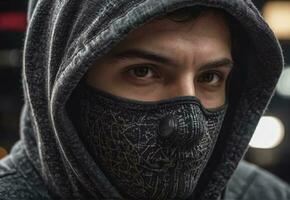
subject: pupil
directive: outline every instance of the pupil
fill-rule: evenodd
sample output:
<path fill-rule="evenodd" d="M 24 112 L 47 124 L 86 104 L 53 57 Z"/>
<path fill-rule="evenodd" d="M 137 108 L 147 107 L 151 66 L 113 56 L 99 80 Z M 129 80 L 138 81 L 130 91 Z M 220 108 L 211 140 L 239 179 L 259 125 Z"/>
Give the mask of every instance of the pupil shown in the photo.
<path fill-rule="evenodd" d="M 146 76 L 146 75 L 148 72 L 148 68 L 144 67 L 140 67 L 134 70 L 136 75 L 140 77 L 142 77 Z"/>
<path fill-rule="evenodd" d="M 203 81 L 209 82 L 213 80 L 213 74 L 208 74 L 203 77 Z"/>

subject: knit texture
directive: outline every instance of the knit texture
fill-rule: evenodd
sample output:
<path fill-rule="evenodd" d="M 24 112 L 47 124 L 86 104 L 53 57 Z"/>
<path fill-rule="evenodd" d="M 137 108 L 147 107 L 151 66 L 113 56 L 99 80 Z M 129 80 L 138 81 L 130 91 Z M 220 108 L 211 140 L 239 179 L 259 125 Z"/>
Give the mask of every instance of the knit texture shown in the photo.
<path fill-rule="evenodd" d="M 230 15 L 239 29 L 238 33 L 241 46 L 237 55 L 238 61 L 234 70 L 236 75 L 234 81 L 239 81 L 244 84 L 232 84 L 228 111 L 221 131 L 211 157 L 201 175 L 195 192 L 190 199 L 212 200 L 219 199 L 229 180 L 247 149 L 249 141 L 260 118 L 263 114 L 272 96 L 283 66 L 283 60 L 280 47 L 274 35 L 257 10 L 249 0 L 116 0 L 89 0 L 85 1 L 73 0 L 57 0 L 53 1 L 41 0 L 32 0 L 29 5 L 29 24 L 25 38 L 22 79 L 25 102 L 22 113 L 21 124 L 21 141 L 23 150 L 28 157 L 31 164 L 30 169 L 40 177 L 50 195 L 57 199 L 123 199 L 119 192 L 105 175 L 91 156 L 81 141 L 75 127 L 70 118 L 66 105 L 72 93 L 90 66 L 94 65 L 96 60 L 105 54 L 130 32 L 155 17 L 185 6 L 201 5 L 221 9 Z M 30 120 L 31 130 L 25 129 Z M 1 173 L 6 169 L 0 169 Z M 1 195 L 6 192 L 0 191 Z"/>

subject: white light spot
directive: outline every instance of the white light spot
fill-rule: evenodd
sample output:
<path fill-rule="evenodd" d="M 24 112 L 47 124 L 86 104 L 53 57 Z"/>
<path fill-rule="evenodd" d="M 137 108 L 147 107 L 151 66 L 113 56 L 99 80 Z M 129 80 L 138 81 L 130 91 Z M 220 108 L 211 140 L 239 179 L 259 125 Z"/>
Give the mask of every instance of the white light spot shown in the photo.
<path fill-rule="evenodd" d="M 254 148 L 269 149 L 277 147 L 282 141 L 284 137 L 285 133 L 285 129 L 283 124 L 278 118 L 269 116 L 266 116 L 261 118 L 256 129 L 254 134 L 250 142 L 250 146 Z"/>
<path fill-rule="evenodd" d="M 284 69 L 277 85 L 277 90 L 278 94 L 279 94 L 285 97 L 290 97 L 290 67 L 288 67 Z"/>

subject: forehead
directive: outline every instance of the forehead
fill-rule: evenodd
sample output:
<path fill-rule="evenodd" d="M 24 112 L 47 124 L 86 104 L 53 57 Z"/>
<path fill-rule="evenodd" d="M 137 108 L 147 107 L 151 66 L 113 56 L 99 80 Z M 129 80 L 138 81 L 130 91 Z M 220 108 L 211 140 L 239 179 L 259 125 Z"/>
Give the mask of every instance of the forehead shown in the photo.
<path fill-rule="evenodd" d="M 219 51 L 219 49 L 231 49 L 231 37 L 229 27 L 224 14 L 218 10 L 212 9 L 204 11 L 198 16 L 185 22 L 177 22 L 165 17 L 161 19 L 154 19 L 146 23 L 129 33 L 117 46 L 113 48 L 111 52 L 117 51 L 121 49 L 139 47 L 150 48 L 155 47 L 160 50 L 173 51 L 182 48 L 187 48 L 189 52 L 195 49 L 205 48 L 212 51 L 212 50 Z"/>
<path fill-rule="evenodd" d="M 128 34 L 126 39 L 135 40 L 141 40 L 147 38 L 153 37 L 161 34 L 165 35 L 176 34 L 186 36 L 187 34 L 190 38 L 190 35 L 203 35 L 205 34 L 210 37 L 220 37 L 222 34 L 226 37 L 230 37 L 229 33 L 229 29 L 227 21 L 223 12 L 218 10 L 211 9 L 204 11 L 198 16 L 185 22 L 177 22 L 165 17 L 161 19 L 154 19 L 146 23 L 140 27 Z"/>

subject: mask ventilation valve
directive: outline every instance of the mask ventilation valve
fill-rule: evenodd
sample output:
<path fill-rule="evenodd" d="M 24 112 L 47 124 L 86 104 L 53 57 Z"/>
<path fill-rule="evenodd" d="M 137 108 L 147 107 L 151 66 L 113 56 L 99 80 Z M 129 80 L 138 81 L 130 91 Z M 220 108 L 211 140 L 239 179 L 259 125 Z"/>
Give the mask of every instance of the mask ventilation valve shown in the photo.
<path fill-rule="evenodd" d="M 168 116 L 163 117 L 159 123 L 159 127 L 158 133 L 162 143 L 164 144 L 178 146 L 183 147 L 190 146 L 198 144 L 202 136 L 202 131 L 199 133 L 195 133 L 197 132 L 193 130 L 194 128 L 192 125 L 188 127 L 187 131 L 184 132 L 183 128 L 179 127 L 180 125 L 177 119 L 175 118 L 171 115 L 166 115 Z"/>
<path fill-rule="evenodd" d="M 178 127 L 177 121 L 171 116 L 166 116 L 160 121 L 159 126 L 159 134 L 160 138 L 165 139 L 165 140 L 170 138 L 175 137 L 176 132 Z"/>

